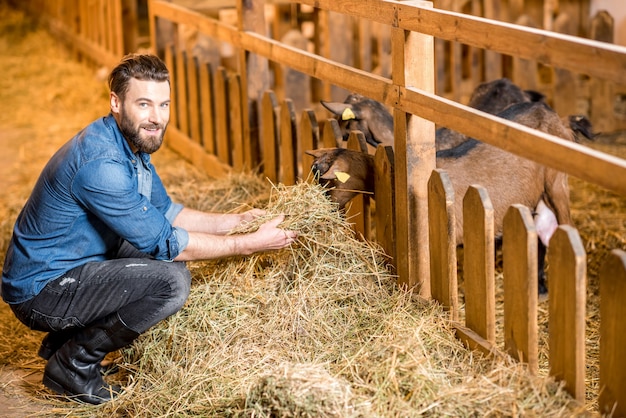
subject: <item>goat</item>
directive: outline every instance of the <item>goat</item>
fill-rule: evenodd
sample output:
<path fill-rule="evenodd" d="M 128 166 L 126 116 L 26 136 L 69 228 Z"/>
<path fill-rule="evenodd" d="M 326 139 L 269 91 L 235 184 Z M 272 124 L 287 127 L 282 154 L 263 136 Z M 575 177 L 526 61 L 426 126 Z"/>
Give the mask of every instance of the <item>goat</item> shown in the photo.
<path fill-rule="evenodd" d="M 356 130 L 363 132 L 366 142 L 374 148 L 380 144 L 393 147 L 394 137 L 393 117 L 383 104 L 353 92 L 347 97 L 343 103 L 321 101 L 322 105 L 336 116 L 344 140 L 348 139 L 349 131 Z M 523 90 L 506 78 L 502 78 L 493 81 L 481 83 L 472 93 L 468 106 L 494 115 L 502 111 L 512 104 L 525 102 L 544 101 L 544 96 L 540 93 L 530 90 Z M 436 149 L 440 150 L 454 147 L 468 139 L 465 135 L 447 128 L 439 128 L 436 132 Z"/>
<path fill-rule="evenodd" d="M 567 175 L 474 139 L 470 138 L 455 147 L 438 151 L 436 157 L 436 166 L 447 171 L 455 191 L 456 244 L 463 245 L 463 218 L 462 199 L 470 185 L 479 184 L 487 189 L 494 208 L 494 227 L 497 240 L 501 238 L 504 214 L 512 204 L 519 203 L 531 208 L 537 208 L 541 243 L 547 245 L 550 237 L 558 224 L 572 224 L 569 208 L 569 191 Z M 337 202 L 341 208 L 360 191 L 374 192 L 374 160 L 372 155 L 342 148 L 325 148 L 306 152 L 315 158 L 311 169 L 318 178 L 328 186 L 331 199 Z M 586 118 L 570 117 L 567 124 L 543 102 L 523 102 L 509 106 L 497 116 L 569 140 L 576 140 L 574 130 L 586 133 L 590 137 L 590 126 Z M 547 292 L 543 270 L 544 247 L 540 245 L 539 264 L 539 288 L 541 293 Z M 337 172 L 349 173 L 349 177 L 344 183 L 337 179 Z"/>

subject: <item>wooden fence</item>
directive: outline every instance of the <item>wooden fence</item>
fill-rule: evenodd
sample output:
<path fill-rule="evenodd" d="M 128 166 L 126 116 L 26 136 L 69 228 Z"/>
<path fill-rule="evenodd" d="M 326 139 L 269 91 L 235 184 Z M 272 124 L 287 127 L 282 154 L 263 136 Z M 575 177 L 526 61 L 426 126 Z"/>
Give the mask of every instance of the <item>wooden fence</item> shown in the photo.
<path fill-rule="evenodd" d="M 333 12 L 389 26 L 391 45 L 391 78 L 374 74 L 263 36 L 265 25 L 257 2 L 237 1 L 237 27 L 164 1 L 149 0 L 149 11 L 152 49 L 161 50 L 172 73 L 173 106 L 166 144 L 212 175 L 220 176 L 230 171 L 259 168 L 271 181 L 291 184 L 306 176 L 311 162 L 304 150 L 337 145 L 341 139 L 335 120 L 318 121 L 315 112 L 306 109 L 297 115 L 291 98 L 278 100 L 269 83 L 271 65 L 283 65 L 321 82 L 376 99 L 394 109 L 395 147 L 377 149 L 375 237 L 394 258 L 400 284 L 416 289 L 423 297 L 434 297 L 449 309 L 452 320 L 458 320 L 456 265 L 451 202 L 454 197 L 446 173 L 435 169 L 435 125 L 444 126 L 626 196 L 626 161 L 489 115 L 437 94 L 435 42 L 446 41 L 586 75 L 615 84 L 622 83 L 626 67 L 626 48 L 434 8 L 430 2 L 378 0 L 300 0 L 301 4 L 315 8 L 318 17 Z M 576 230 L 562 225 L 550 243 L 550 373 L 562 381 L 577 400 L 585 400 L 585 300 L 586 266 L 585 253 Z M 537 345 L 536 234 L 529 208 L 512 206 L 506 216 L 504 231 L 504 351 L 529 364 L 530 372 L 537 371 Z M 496 353 L 492 226 L 489 196 L 477 185 L 465 197 L 465 231 L 465 322 L 457 324 L 458 335 L 468 346 Z M 600 411 L 618 416 L 626 415 L 626 364 L 622 355 L 626 332 L 623 301 L 626 295 L 626 251 L 614 250 L 601 271 Z M 156 29 L 159 20 L 192 27 L 200 33 L 233 46 L 238 51 L 236 71 L 210 65 L 175 45 L 158 45 Z M 359 197 L 350 210 L 361 213 L 355 227 L 370 239 L 368 197 Z M 362 135 L 352 133 L 349 147 L 362 147 Z"/>

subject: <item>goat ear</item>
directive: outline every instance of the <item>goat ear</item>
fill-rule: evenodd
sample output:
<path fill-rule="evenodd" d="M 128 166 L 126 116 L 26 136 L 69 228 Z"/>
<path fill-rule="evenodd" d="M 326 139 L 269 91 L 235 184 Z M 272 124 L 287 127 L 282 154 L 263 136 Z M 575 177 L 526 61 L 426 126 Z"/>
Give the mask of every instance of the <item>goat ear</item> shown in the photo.
<path fill-rule="evenodd" d="M 305 150 L 305 154 L 318 158 L 324 155 L 324 151 L 320 149 L 315 149 L 317 150 Z"/>
<path fill-rule="evenodd" d="M 337 116 L 341 116 L 342 120 L 348 120 L 356 118 L 354 108 L 349 104 L 337 102 L 329 102 L 321 101 L 320 103 L 328 110 L 332 113 Z"/>

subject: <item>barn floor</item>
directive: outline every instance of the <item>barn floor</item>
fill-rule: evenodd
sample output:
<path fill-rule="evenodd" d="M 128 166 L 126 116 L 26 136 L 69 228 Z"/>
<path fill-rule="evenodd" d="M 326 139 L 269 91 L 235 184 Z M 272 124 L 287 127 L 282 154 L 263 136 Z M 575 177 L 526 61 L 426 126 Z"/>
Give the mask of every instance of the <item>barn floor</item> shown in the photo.
<path fill-rule="evenodd" d="M 13 14 L 0 2 L 0 19 L 2 26 L 0 33 L 0 115 L 0 175 L 3 192 L 0 197 L 0 264 L 3 260 L 12 225 L 22 204 L 27 197 L 43 165 L 56 149 L 85 125 L 108 112 L 106 84 L 102 76 L 107 73 L 78 63 L 45 32 L 34 30 L 34 23 Z M 0 408 L 3 417 L 53 416 L 60 414 L 47 403 L 36 401 L 42 391 L 41 374 L 44 363 L 40 360 L 31 360 L 43 334 L 29 330 L 17 321 L 6 304 L 0 304 L 0 321 L 2 328 L 0 335 Z M 572 212 L 588 252 L 589 270 L 589 327 L 593 331 L 588 343 L 591 347 L 597 340 L 597 311 L 592 306 L 597 303 L 597 269 L 609 248 L 626 248 L 626 199 L 572 178 Z M 626 133 L 603 137 L 594 147 L 626 159 Z M 186 165 L 171 150 L 163 149 L 153 156 L 156 166 L 169 164 Z M 597 383 L 597 365 L 590 363 L 588 380 Z"/>

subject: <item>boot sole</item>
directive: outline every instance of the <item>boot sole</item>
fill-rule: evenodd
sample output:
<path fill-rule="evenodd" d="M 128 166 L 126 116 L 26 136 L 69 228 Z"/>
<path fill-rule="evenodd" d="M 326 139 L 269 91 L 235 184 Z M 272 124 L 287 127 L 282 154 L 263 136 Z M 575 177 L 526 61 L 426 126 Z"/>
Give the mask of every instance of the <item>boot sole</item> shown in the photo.
<path fill-rule="evenodd" d="M 42 384 L 43 383 L 46 387 L 59 395 L 66 396 L 71 400 L 89 404 L 98 405 L 109 401 L 113 399 L 118 396 L 122 392 L 120 387 L 118 392 L 114 388 L 111 392 L 112 397 L 109 399 L 102 398 L 95 395 L 79 394 L 74 394 L 68 390 L 61 384 L 52 379 L 48 376 L 44 375 Z"/>

